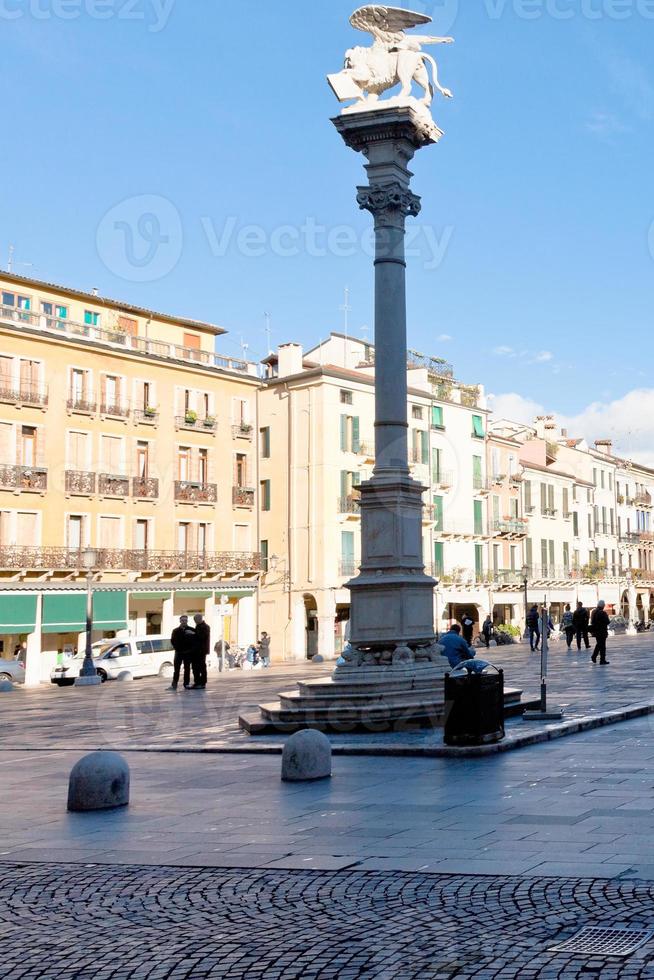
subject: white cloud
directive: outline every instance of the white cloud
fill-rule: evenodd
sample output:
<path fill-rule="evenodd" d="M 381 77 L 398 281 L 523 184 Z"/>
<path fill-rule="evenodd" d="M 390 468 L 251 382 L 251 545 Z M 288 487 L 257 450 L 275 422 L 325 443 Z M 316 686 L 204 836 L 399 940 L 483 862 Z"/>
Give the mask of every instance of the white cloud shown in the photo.
<path fill-rule="evenodd" d="M 508 346 L 501 346 L 494 348 L 493 353 L 498 356 L 516 356 L 516 353 L 514 349 Z"/>
<path fill-rule="evenodd" d="M 454 339 L 453 338 L 452 336 L 448 334 L 441 334 L 437 339 L 438 341 L 443 343 L 450 342 Z"/>
<path fill-rule="evenodd" d="M 554 414 L 558 423 L 567 429 L 571 438 L 585 438 L 590 444 L 599 439 L 613 439 L 615 454 L 654 467 L 654 388 L 635 389 L 618 399 L 593 402 L 576 415 L 565 416 L 515 392 L 489 396 L 489 406 L 496 417 L 523 423 L 532 423 L 537 415 Z"/>
<path fill-rule="evenodd" d="M 549 351 L 542 351 L 535 355 L 534 362 L 537 363 L 546 363 L 552 361 L 554 357 L 553 353 Z"/>
<path fill-rule="evenodd" d="M 586 130 L 601 139 L 610 141 L 613 137 L 630 131 L 629 127 L 624 124 L 617 116 L 611 113 L 603 112 L 594 112 L 585 124 Z"/>

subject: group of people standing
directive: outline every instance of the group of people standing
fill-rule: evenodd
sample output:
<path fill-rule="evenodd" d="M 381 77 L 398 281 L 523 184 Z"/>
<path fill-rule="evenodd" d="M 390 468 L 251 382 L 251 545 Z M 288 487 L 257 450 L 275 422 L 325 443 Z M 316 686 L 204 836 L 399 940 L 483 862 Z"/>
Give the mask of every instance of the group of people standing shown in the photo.
<path fill-rule="evenodd" d="M 169 690 L 177 691 L 181 674 L 184 689 L 205 690 L 207 685 L 207 660 L 210 654 L 211 630 L 201 614 L 195 614 L 193 627 L 189 624 L 189 616 L 181 615 L 179 626 L 172 631 L 171 640 L 174 651 L 174 664 L 172 681 Z M 258 643 L 250 645 L 246 658 L 252 667 L 259 663 L 264 667 L 270 667 L 270 637 L 264 631 Z M 218 661 L 218 667 L 221 673 L 226 663 L 229 668 L 243 665 L 232 655 L 230 644 L 222 638 L 216 643 L 214 648 Z M 191 672 L 194 677 L 191 685 Z"/>
<path fill-rule="evenodd" d="M 590 649 L 589 633 L 595 637 L 596 645 L 590 660 L 601 665 L 609 665 L 606 649 L 610 626 L 610 619 L 606 611 L 606 603 L 601 599 L 591 615 L 580 600 L 574 612 L 570 604 L 566 604 L 560 627 L 565 634 L 568 652 L 572 649 L 572 643 L 576 638 L 577 650 L 581 651 L 583 641 L 586 651 Z M 542 615 L 535 604 L 528 613 L 527 622 L 530 644 L 532 652 L 538 649 L 541 639 L 541 629 Z M 548 616 L 548 631 L 552 631 L 554 627 Z"/>

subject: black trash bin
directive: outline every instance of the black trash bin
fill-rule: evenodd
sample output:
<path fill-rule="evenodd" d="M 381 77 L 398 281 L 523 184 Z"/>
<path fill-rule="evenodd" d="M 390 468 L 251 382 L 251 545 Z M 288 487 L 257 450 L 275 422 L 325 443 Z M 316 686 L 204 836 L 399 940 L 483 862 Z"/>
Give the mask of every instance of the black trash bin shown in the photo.
<path fill-rule="evenodd" d="M 505 737 L 504 714 L 504 672 L 481 660 L 466 660 L 445 677 L 445 715 L 444 740 L 447 745 L 458 746 L 492 744 L 500 741 Z"/>

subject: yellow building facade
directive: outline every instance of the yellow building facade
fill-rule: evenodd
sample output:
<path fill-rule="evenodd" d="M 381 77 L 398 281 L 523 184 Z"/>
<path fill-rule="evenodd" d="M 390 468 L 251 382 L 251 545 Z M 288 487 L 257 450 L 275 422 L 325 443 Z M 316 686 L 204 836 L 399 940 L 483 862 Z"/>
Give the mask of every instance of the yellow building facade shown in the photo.
<path fill-rule="evenodd" d="M 213 325 L 145 310 L 87 293 L 0 272 L 0 642 L 4 658 L 10 656 L 18 643 L 26 645 L 28 684 L 45 680 L 63 650 L 79 646 L 86 584 L 84 553 L 89 546 L 97 551 L 94 573 L 96 639 L 129 628 L 139 634 L 169 633 L 180 613 L 202 612 L 216 635 L 245 644 L 256 638 L 258 580 L 261 567 L 257 521 L 257 367 L 215 353 L 216 338 L 226 331 Z"/>

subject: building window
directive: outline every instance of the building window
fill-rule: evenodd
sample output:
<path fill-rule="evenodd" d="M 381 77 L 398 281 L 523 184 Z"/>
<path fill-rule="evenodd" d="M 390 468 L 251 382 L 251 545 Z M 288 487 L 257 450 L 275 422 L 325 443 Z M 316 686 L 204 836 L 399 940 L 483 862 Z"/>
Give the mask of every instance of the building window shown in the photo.
<path fill-rule="evenodd" d="M 235 457 L 235 486 L 239 488 L 248 488 L 247 465 L 247 455 L 239 453 Z"/>
<path fill-rule="evenodd" d="M 474 415 L 472 416 L 473 434 L 474 438 L 485 438 L 485 434 L 484 429 L 483 420 L 481 416 Z"/>
<path fill-rule="evenodd" d="M 433 429 L 442 431 L 445 429 L 444 422 L 444 412 L 442 406 L 432 406 L 432 417 L 431 424 Z"/>
<path fill-rule="evenodd" d="M 483 550 L 483 545 L 475 545 L 475 572 L 477 581 L 482 581 L 484 573 Z"/>
<path fill-rule="evenodd" d="M 353 417 L 341 415 L 340 438 L 341 451 L 346 452 L 358 453 L 360 450 L 360 421 L 358 417 Z"/>
<path fill-rule="evenodd" d="M 443 497 L 435 495 L 433 497 L 434 523 L 434 530 L 437 532 L 443 532 L 444 528 L 443 524 L 444 512 L 444 502 Z"/>
<path fill-rule="evenodd" d="M 148 552 L 150 545 L 150 522 L 146 519 L 136 519 L 134 527 L 134 549 L 141 552 Z"/>
<path fill-rule="evenodd" d="M 8 292 L 2 292 L 2 306 L 11 309 L 25 311 L 23 315 L 18 317 L 19 319 L 28 320 L 31 307 L 31 300 L 29 297 Z"/>
<path fill-rule="evenodd" d="M 478 456 L 473 456 L 473 489 L 477 491 L 481 490 L 483 485 L 482 470 L 482 457 Z"/>
<path fill-rule="evenodd" d="M 260 548 L 262 567 L 262 571 L 266 574 L 269 570 L 269 540 L 261 540 L 260 543 Z"/>
<path fill-rule="evenodd" d="M 483 535 L 483 516 L 482 501 L 478 500 L 473 501 L 474 525 L 474 534 L 479 536 Z"/>
<path fill-rule="evenodd" d="M 271 480 L 265 480 L 260 483 L 261 503 L 261 508 L 263 512 L 270 512 L 271 508 Z"/>
<path fill-rule="evenodd" d="M 355 540 L 354 533 L 350 531 L 341 531 L 341 559 L 342 567 L 341 569 L 342 575 L 353 575 L 355 572 Z"/>
<path fill-rule="evenodd" d="M 85 310 L 84 315 L 84 323 L 89 326 L 97 327 L 100 323 L 100 313 L 88 310 Z"/>
<path fill-rule="evenodd" d="M 84 515 L 68 515 L 66 522 L 66 547 L 70 550 L 79 550 L 84 547 L 86 542 L 85 529 L 86 520 Z"/>
<path fill-rule="evenodd" d="M 49 329 L 65 329 L 68 316 L 68 308 L 60 305 L 49 302 L 41 302 L 41 313 L 46 317 L 46 327 Z"/>
<path fill-rule="evenodd" d="M 423 411 L 422 407 L 413 404 L 412 409 L 412 418 L 418 420 L 423 420 Z"/>
<path fill-rule="evenodd" d="M 341 404 L 348 405 L 353 405 L 353 396 L 352 392 L 345 390 L 340 390 L 340 400 Z"/>
<path fill-rule="evenodd" d="M 270 427 L 260 429 L 261 459 L 271 459 L 271 432 Z"/>
<path fill-rule="evenodd" d="M 436 578 L 441 578 L 444 574 L 444 546 L 442 542 L 435 542 L 434 547 L 434 564 L 433 573 Z"/>

